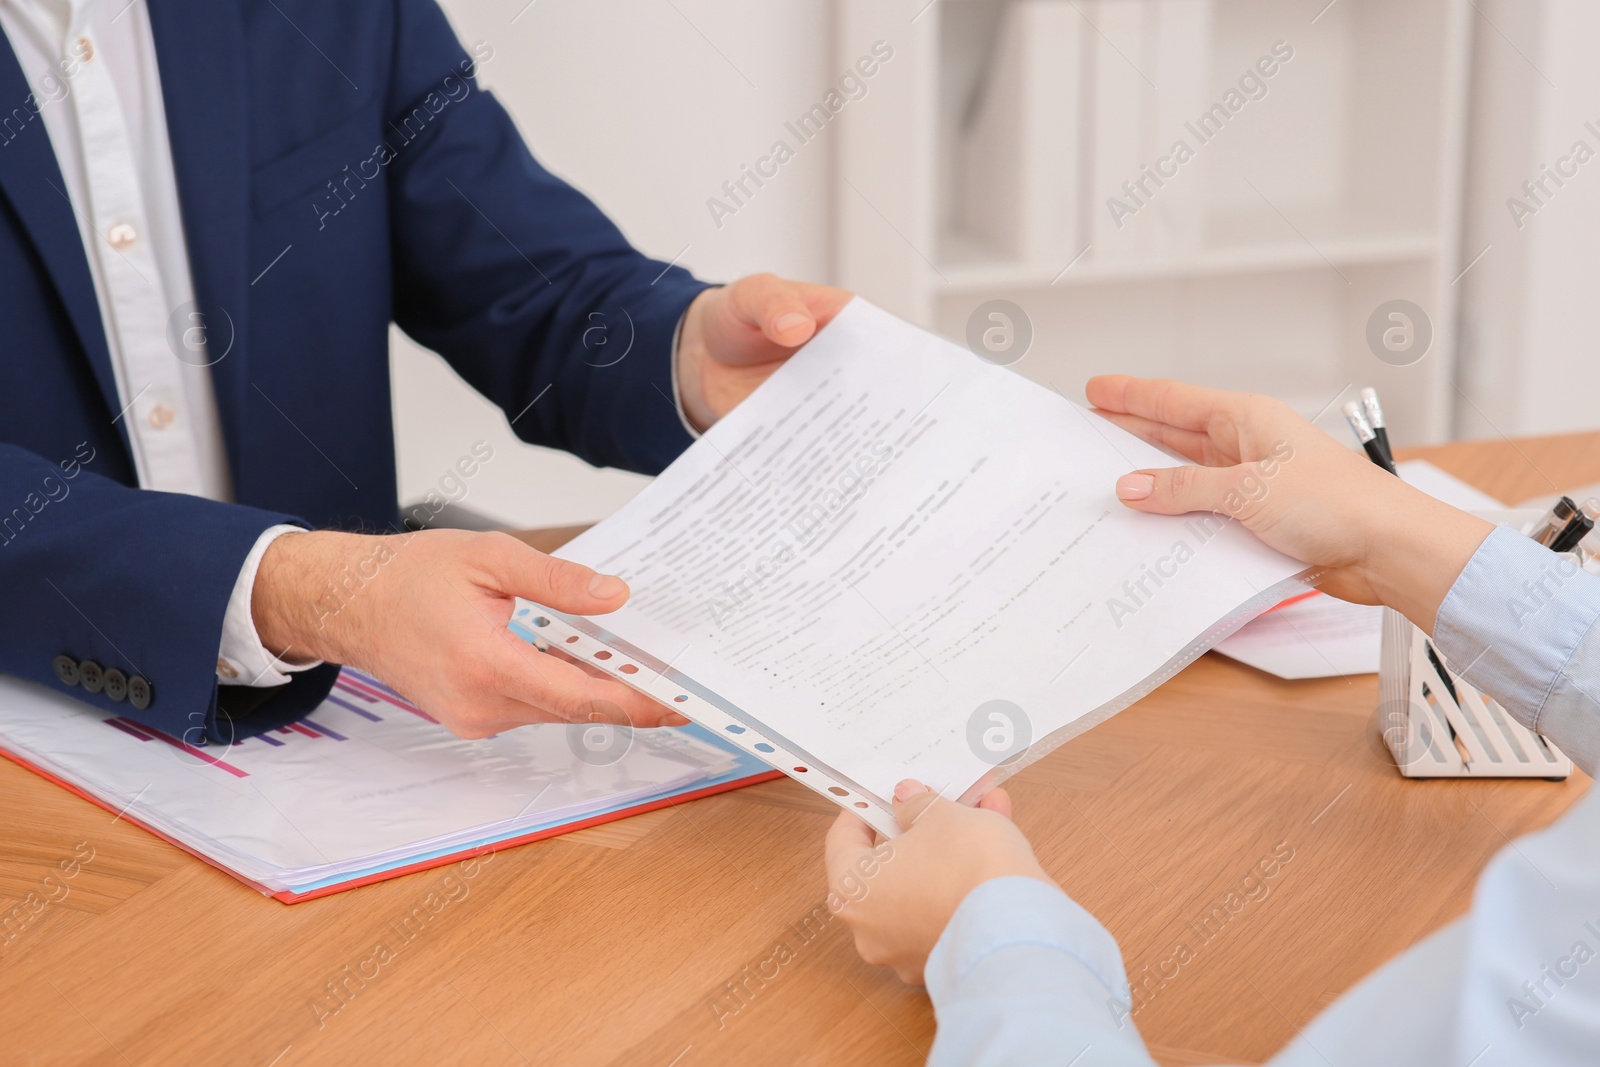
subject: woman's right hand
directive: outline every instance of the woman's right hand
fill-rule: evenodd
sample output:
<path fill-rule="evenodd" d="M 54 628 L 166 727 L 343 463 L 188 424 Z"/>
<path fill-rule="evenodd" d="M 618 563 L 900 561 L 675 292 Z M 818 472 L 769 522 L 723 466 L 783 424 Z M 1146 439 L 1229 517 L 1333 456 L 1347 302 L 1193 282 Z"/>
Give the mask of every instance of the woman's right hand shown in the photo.
<path fill-rule="evenodd" d="M 1343 600 L 1391 605 L 1431 634 L 1438 605 L 1493 525 L 1413 489 L 1328 436 L 1276 399 L 1167 381 L 1106 374 L 1089 380 L 1086 397 L 1103 415 L 1143 439 L 1192 460 L 1195 465 L 1131 472 L 1117 480 L 1117 497 L 1132 510 L 1171 515 L 1207 511 L 1233 517 L 1270 547 L 1320 568 L 1319 587 Z"/>

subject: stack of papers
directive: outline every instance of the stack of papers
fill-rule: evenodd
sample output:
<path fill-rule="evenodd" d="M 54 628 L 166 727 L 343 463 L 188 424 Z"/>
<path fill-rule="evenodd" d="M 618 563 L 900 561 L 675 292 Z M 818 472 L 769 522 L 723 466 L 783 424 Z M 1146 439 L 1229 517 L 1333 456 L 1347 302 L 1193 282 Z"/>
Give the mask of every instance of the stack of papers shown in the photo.
<path fill-rule="evenodd" d="M 229 745 L 196 748 L 129 719 L 96 710 L 28 682 L 0 676 L 0 746 L 8 755 L 280 899 L 293 902 L 440 863 L 516 840 L 531 839 L 775 776 L 767 766 L 698 728 L 639 730 L 603 725 L 539 725 L 480 740 L 461 740 L 376 680 L 346 668 L 329 699 L 302 722 Z"/>
<path fill-rule="evenodd" d="M 1349 603 L 1316 591 L 1288 601 L 1254 620 L 1214 647 L 1214 651 L 1281 678 L 1296 680 L 1378 672 L 1383 610 L 1382 606 Z"/>
<path fill-rule="evenodd" d="M 1159 516 L 1133 512 L 1115 499 L 1115 481 L 1128 470 L 1171 465 L 1171 457 L 1053 391 L 857 299 L 626 506 L 561 549 L 560 555 L 626 579 L 634 593 L 621 610 L 581 620 L 521 601 L 511 628 L 525 639 L 562 647 L 722 733 L 887 834 L 897 833 L 889 799 L 900 778 L 915 777 L 950 797 L 972 799 L 1007 774 L 1131 704 L 1256 613 L 1307 587 L 1297 579 L 1305 565 L 1269 549 L 1236 523 L 1214 516 Z"/>

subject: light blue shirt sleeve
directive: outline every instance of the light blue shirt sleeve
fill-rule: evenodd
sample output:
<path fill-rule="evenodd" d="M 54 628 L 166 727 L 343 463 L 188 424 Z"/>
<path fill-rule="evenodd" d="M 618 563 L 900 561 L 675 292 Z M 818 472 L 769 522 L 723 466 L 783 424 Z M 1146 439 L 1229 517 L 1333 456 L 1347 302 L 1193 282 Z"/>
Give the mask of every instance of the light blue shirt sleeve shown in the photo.
<path fill-rule="evenodd" d="M 1120 951 L 1113 937 L 1093 916 L 1053 885 L 1029 877 L 1007 877 L 982 884 L 965 898 L 932 951 L 925 969 L 925 980 L 937 1014 L 938 1034 L 928 1063 L 937 1067 L 1061 1064 L 1152 1067 L 1153 1062 L 1129 1016 L 1131 1000 Z"/>
<path fill-rule="evenodd" d="M 1550 828 L 1521 839 L 1497 855 L 1480 878 L 1470 914 L 1442 929 L 1366 978 L 1308 1026 L 1270 1062 L 1277 1067 L 1403 1063 L 1420 1066 L 1600 1064 L 1600 790 L 1594 790 Z M 1035 879 L 1005 878 L 982 884 L 961 903 L 931 954 L 924 973 L 940 1026 L 929 1062 L 935 1066 L 1057 1064 L 1064 1067 L 1145 1066 L 1153 1063 L 1131 1019 L 1127 979 L 1118 948 L 1108 931 L 1058 889 Z M 1593 774 L 1600 747 L 1600 581 L 1514 531 L 1501 527 L 1485 540 L 1450 590 L 1435 620 L 1435 644 L 1461 675 Z"/>
<path fill-rule="evenodd" d="M 1519 722 L 1548 738 L 1593 777 L 1600 754 L 1600 665 L 1596 621 L 1600 616 L 1600 579 L 1508 527 L 1497 527 L 1475 553 L 1440 606 L 1433 634 L 1438 650 L 1473 686 L 1497 699 Z"/>

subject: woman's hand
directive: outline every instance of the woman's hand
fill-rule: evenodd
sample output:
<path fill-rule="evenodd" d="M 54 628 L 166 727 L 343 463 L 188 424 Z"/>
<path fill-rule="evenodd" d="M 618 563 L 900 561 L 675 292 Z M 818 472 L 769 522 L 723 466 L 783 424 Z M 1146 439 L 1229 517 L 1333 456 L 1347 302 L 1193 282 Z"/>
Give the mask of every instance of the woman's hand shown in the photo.
<path fill-rule="evenodd" d="M 1274 398 L 1215 390 L 1178 382 L 1109 375 L 1090 379 L 1086 396 L 1105 416 L 1141 438 L 1190 459 L 1197 465 L 1138 471 L 1123 476 L 1116 485 L 1118 497 L 1131 509 L 1159 514 L 1212 511 L 1233 516 L 1269 546 L 1322 569 L 1319 585 L 1328 593 L 1346 600 L 1391 605 L 1430 634 L 1439 603 L 1493 526 L 1410 487 L 1341 445 Z"/>
<path fill-rule="evenodd" d="M 1135 471 L 1118 479 L 1117 496 L 1132 510 L 1171 515 L 1206 510 L 1234 517 L 1269 546 L 1321 568 L 1323 589 L 1344 599 L 1391 605 L 1430 632 L 1439 604 L 1492 525 L 1416 491 L 1339 444 L 1275 399 L 1118 375 L 1097 377 L 1088 383 L 1088 398 L 1104 415 L 1143 439 L 1190 459 L 1197 465 Z M 874 832 L 849 813 L 841 813 L 827 836 L 830 903 L 854 933 L 857 949 L 866 962 L 891 966 L 907 982 L 920 983 L 928 956 L 963 899 L 985 880 L 1016 875 L 1050 881 L 1021 832 L 1010 822 L 1010 798 L 999 788 L 988 793 L 975 810 L 940 798 L 918 782 L 897 786 L 894 809 L 905 834 L 891 841 L 875 842 Z"/>
<path fill-rule="evenodd" d="M 973 809 L 942 798 L 919 782 L 907 780 L 896 786 L 894 812 L 904 833 L 896 839 L 875 844 L 875 832 L 849 812 L 841 812 L 827 836 L 826 863 L 830 888 L 829 903 L 853 933 L 858 952 L 867 963 L 891 966 L 905 982 L 921 985 L 927 958 L 958 906 L 973 889 L 994 878 L 1019 875 L 1051 882 L 1022 833 L 1011 823 L 1011 799 L 1003 789 L 993 789 Z"/>

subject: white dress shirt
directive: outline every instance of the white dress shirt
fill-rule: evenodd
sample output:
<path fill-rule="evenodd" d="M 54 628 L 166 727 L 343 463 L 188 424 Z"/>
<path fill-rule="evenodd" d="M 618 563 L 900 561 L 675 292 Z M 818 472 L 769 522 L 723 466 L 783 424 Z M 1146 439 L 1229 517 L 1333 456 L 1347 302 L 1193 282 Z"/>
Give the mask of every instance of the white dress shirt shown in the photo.
<path fill-rule="evenodd" d="M 1575 1067 L 1600 1063 L 1600 789 L 1593 789 L 1553 826 L 1510 844 L 1493 858 L 1478 882 L 1470 912 L 1386 964 L 1336 1001 L 1269 1062 L 1274 1067 L 1367 1067 L 1383 1063 L 1418 1067 Z M 1136 1027 L 1137 1015 L 1116 941 L 1094 917 L 1052 885 L 1020 876 L 985 882 L 964 899 L 930 955 L 925 974 L 939 1027 L 929 1064 L 1155 1067 Z M 1530 539 L 1501 527 L 1482 544 L 1440 607 L 1433 637 L 1439 649 L 1475 685 L 1496 697 L 1520 722 L 1545 734 L 1592 775 L 1600 757 L 1600 578 L 1578 572 L 1529 616 L 1524 583 L 1547 574 L 1555 557 Z M 1230 1002 L 1234 1011 L 1272 1011 L 1252 989 Z M 1271 974 L 1258 976 L 1271 1003 Z"/>
<path fill-rule="evenodd" d="M 65 184 L 58 190 L 73 206 L 100 310 L 121 408 L 115 420 L 125 424 L 140 487 L 231 502 L 233 493 L 209 364 L 227 355 L 208 350 L 204 320 L 196 308 L 154 44 L 146 6 L 138 0 L 0 0 L 0 23 L 33 92 Z M 262 555 L 273 539 L 297 528 L 277 525 L 264 532 L 245 561 L 227 607 L 217 669 L 219 681 L 275 686 L 289 681 L 286 672 L 316 665 L 282 665 L 260 644 L 251 613 L 251 592 Z"/>

